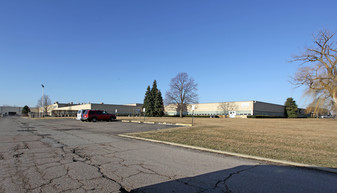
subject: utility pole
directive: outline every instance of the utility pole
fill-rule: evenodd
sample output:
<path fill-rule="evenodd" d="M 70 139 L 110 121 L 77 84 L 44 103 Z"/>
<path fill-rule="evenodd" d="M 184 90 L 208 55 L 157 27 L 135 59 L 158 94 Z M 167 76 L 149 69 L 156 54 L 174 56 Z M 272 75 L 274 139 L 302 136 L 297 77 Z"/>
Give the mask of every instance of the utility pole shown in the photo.
<path fill-rule="evenodd" d="M 44 86 L 45 85 L 41 84 L 42 88 L 42 101 L 41 99 L 42 103 L 41 101 L 42 105 L 42 117 L 44 117 Z"/>
<path fill-rule="evenodd" d="M 194 113 L 195 109 L 195 105 L 192 105 L 192 127 L 193 125 Z"/>

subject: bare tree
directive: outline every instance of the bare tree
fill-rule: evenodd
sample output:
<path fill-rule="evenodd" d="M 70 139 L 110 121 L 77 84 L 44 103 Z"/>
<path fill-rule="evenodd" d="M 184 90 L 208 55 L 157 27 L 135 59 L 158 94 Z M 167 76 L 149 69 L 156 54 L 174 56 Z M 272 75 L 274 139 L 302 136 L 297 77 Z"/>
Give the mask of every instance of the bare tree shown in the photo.
<path fill-rule="evenodd" d="M 230 112 L 228 111 L 233 111 L 237 110 L 237 105 L 234 103 L 226 102 L 222 102 L 218 107 L 219 110 L 223 111 L 223 114 L 226 115 Z"/>
<path fill-rule="evenodd" d="M 50 107 L 51 103 L 52 105 L 51 100 L 48 95 L 44 95 L 43 98 L 43 99 L 42 98 L 42 97 L 39 99 L 38 100 L 36 107 L 41 108 L 42 106 L 42 101 L 43 100 L 43 108 L 43 112 L 46 113 L 50 110 L 51 106 Z"/>
<path fill-rule="evenodd" d="M 183 72 L 184 73 L 179 73 L 176 77 L 172 78 L 170 84 L 170 90 L 166 92 L 165 102 L 167 105 L 171 105 L 175 106 L 177 111 L 179 111 L 181 118 L 183 115 L 183 110 L 186 109 L 188 103 L 189 104 L 194 103 L 198 103 L 198 94 L 196 93 L 197 89 L 197 82 L 196 84 L 193 78 L 189 78 L 187 73 Z"/>
<path fill-rule="evenodd" d="M 310 104 L 309 104 L 305 110 L 305 111 L 306 114 L 310 114 L 311 116 L 316 117 L 323 115 L 329 115 L 330 113 L 330 112 L 329 108 L 325 106 L 324 101 L 314 101 Z"/>
<path fill-rule="evenodd" d="M 314 41 L 313 39 L 314 46 L 311 48 L 307 48 L 305 52 L 301 55 L 294 57 L 294 61 L 297 61 L 301 62 L 302 67 L 299 68 L 297 72 L 293 78 L 293 83 L 298 86 L 306 86 L 307 90 L 305 94 L 313 97 L 313 101 L 321 101 L 321 103 L 326 105 L 330 107 L 330 109 L 336 112 L 337 108 L 337 70 L 336 66 L 337 62 L 337 45 L 334 39 L 336 32 L 332 33 L 327 30 L 321 30 L 318 34 L 314 35 Z"/>

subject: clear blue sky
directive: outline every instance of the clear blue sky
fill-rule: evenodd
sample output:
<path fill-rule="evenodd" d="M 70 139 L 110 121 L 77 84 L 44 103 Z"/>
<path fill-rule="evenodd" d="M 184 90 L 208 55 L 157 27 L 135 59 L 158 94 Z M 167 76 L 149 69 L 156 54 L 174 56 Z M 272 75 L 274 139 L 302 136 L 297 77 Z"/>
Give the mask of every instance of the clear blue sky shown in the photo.
<path fill-rule="evenodd" d="M 292 56 L 301 53 L 305 47 L 311 45 L 312 34 L 323 28 L 337 30 L 337 0 L 269 1 L 198 0 L 128 0 L 56 0 L 52 1 L 40 0 L 1 0 L 0 5 L 0 51 L 1 87 L 0 105 L 35 106 L 42 92 L 41 84 L 45 84 L 45 93 L 49 95 L 53 102 L 100 102 L 116 104 L 142 103 L 147 86 L 152 84 L 153 80 L 157 80 L 159 88 L 164 96 L 170 81 L 178 72 L 186 72 L 198 82 L 199 103 L 256 100 L 280 104 L 284 104 L 287 97 L 293 97 L 301 107 L 306 103 L 302 96 L 303 89 L 296 89 L 288 82 L 300 64 L 288 62 Z"/>

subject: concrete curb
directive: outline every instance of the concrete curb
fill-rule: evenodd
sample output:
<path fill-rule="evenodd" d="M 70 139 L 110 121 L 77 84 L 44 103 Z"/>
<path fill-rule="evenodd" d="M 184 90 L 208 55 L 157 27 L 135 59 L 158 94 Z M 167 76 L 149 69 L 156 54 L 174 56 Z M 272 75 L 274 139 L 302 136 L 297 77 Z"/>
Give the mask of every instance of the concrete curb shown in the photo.
<path fill-rule="evenodd" d="M 137 123 L 151 124 L 155 124 L 170 125 L 185 126 L 192 126 L 192 124 L 175 123 L 159 122 L 154 122 L 144 121 L 128 120 L 121 120 L 122 122 Z"/>
<path fill-rule="evenodd" d="M 144 122 L 142 123 L 149 124 L 155 124 L 155 122 Z"/>
<path fill-rule="evenodd" d="M 36 117 L 38 118 L 33 118 L 27 117 L 27 119 L 34 120 L 55 120 L 70 119 L 74 119 L 74 120 L 77 118 L 73 117 L 48 117 L 40 118 Z"/>
<path fill-rule="evenodd" d="M 192 126 L 192 124 L 185 124 L 181 123 L 177 123 L 174 125 L 185 126 Z"/>
<path fill-rule="evenodd" d="M 337 169 L 322 167 L 317 166 L 293 162 L 282 160 L 271 159 L 262 157 L 246 155 L 244 154 L 235 153 L 223 151 L 210 149 L 206 148 L 198 147 L 187 145 L 170 142 L 161 141 L 157 140 L 150 139 L 138 137 L 125 135 L 126 134 L 120 134 L 117 136 L 128 138 L 146 141 L 157 143 L 165 144 L 174 146 L 187 148 L 202 151 L 220 154 L 233 156 L 243 158 L 269 162 L 285 165 L 293 166 L 298 167 L 302 167 L 306 168 L 311 169 L 328 172 L 332 173 L 337 174 Z"/>

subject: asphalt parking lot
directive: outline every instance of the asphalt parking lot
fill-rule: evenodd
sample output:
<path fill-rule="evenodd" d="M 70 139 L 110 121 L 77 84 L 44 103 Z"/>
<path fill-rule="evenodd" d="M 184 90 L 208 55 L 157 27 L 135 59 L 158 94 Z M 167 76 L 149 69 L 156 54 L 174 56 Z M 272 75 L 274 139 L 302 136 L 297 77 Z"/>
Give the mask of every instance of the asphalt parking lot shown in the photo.
<path fill-rule="evenodd" d="M 55 120 L 50 119 L 40 120 L 35 120 L 19 118 L 2 118 L 0 122 L 0 192 L 8 193 L 17 192 L 118 192 L 124 193 L 129 192 L 154 193 L 161 192 L 295 192 L 337 192 L 337 175 L 330 173 L 302 168 L 271 164 L 264 162 L 198 151 L 194 150 L 124 138 L 117 136 L 117 134 L 167 128 L 173 126 L 115 122 L 107 122 L 87 123 L 69 119 Z"/>
<path fill-rule="evenodd" d="M 101 133 L 115 135 L 126 133 L 139 132 L 164 129 L 169 128 L 178 127 L 174 125 L 152 124 L 134 123 L 129 123 L 121 122 L 121 120 L 117 120 L 112 122 L 101 121 L 95 122 L 84 122 L 72 119 L 47 119 L 45 120 L 39 120 L 39 124 L 37 124 L 41 126 L 46 125 L 54 125 L 56 130 L 65 131 L 83 131 L 97 133 Z"/>

